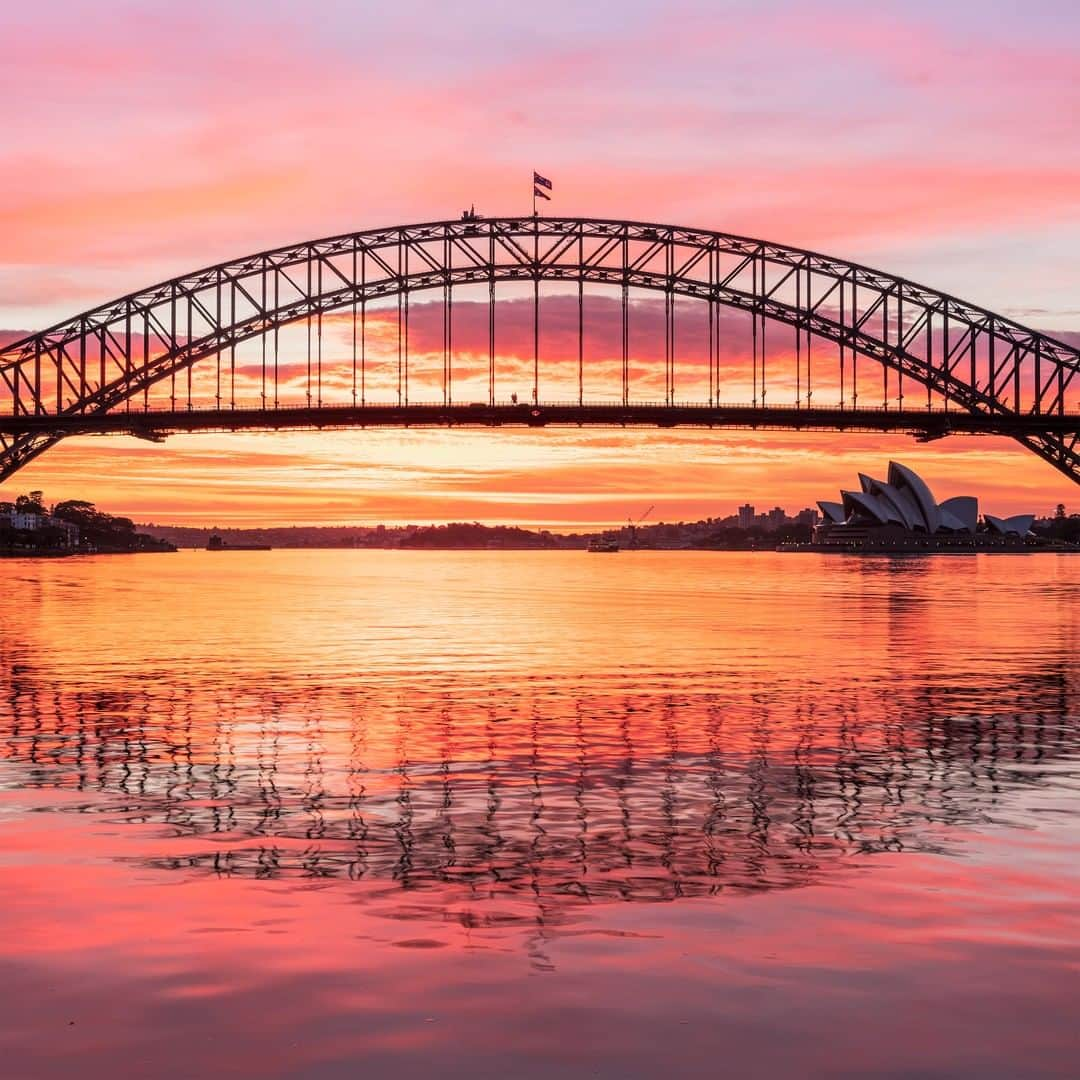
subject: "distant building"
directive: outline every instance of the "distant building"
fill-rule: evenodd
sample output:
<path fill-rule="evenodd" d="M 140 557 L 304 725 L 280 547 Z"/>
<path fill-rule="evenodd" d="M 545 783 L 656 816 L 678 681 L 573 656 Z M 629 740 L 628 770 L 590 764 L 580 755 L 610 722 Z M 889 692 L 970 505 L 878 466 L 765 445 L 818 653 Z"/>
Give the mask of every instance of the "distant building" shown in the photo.
<path fill-rule="evenodd" d="M 7 515 L 10 527 L 18 531 L 35 532 L 46 528 L 58 530 L 63 536 L 62 547 L 77 547 L 79 542 L 79 530 L 76 525 L 48 514 L 41 514 L 34 512 L 19 512 L 13 509 Z"/>
<path fill-rule="evenodd" d="M 819 512 L 815 509 L 811 508 L 803 508 L 795 517 L 795 523 L 802 525 L 806 525 L 812 528 L 816 527 L 820 518 Z"/>
<path fill-rule="evenodd" d="M 766 516 L 765 526 L 768 530 L 773 531 L 783 527 L 788 521 L 786 513 L 784 509 L 779 507 L 774 507 Z"/>
<path fill-rule="evenodd" d="M 755 507 L 751 505 L 748 504 L 738 507 L 738 524 L 739 528 L 746 529 L 753 527 L 756 523 Z"/>

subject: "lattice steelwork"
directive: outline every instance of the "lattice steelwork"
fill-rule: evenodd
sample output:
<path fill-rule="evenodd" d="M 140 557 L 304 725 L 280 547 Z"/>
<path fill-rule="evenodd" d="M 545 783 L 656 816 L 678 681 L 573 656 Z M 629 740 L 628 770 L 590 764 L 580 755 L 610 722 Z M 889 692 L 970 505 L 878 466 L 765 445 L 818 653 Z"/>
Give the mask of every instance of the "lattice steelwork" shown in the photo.
<path fill-rule="evenodd" d="M 636 424 L 897 430 L 930 439 L 954 433 L 1009 434 L 1075 481 L 1080 481 L 1080 409 L 1075 396 L 1080 350 L 994 313 L 902 278 L 821 254 L 723 233 L 648 223 L 570 218 L 466 218 L 459 220 L 364 231 L 280 248 L 188 274 L 94 309 L 0 350 L 0 481 L 65 435 L 124 431 L 151 438 L 183 430 L 433 424 Z M 497 284 L 533 293 L 531 401 L 500 399 L 496 328 Z M 577 400 L 545 400 L 545 372 L 551 368 L 541 349 L 541 284 L 554 281 L 577 298 Z M 620 380 L 602 400 L 585 396 L 586 285 L 611 287 L 621 310 Z M 455 289 L 485 289 L 488 312 L 487 400 L 455 401 Z M 630 325 L 631 290 L 663 296 L 663 345 L 652 362 L 663 369 L 663 399 L 642 400 L 635 390 Z M 410 299 L 421 293 L 442 301 L 442 373 L 423 385 L 434 400 L 410 397 Z M 367 320 L 372 306 L 397 303 L 396 370 L 391 402 L 369 400 Z M 707 309 L 707 391 L 690 401 L 681 396 L 679 313 L 690 302 Z M 323 319 L 351 319 L 351 371 L 334 374 L 351 389 L 344 402 L 324 398 Z M 732 383 L 721 357 L 721 312 L 741 312 L 752 369 L 742 401 L 725 397 Z M 295 323 L 306 328 L 306 382 L 301 402 L 282 400 L 281 334 Z M 259 339 L 258 402 L 237 400 L 237 347 Z M 193 371 L 213 378 L 212 407 L 193 394 Z M 787 335 L 783 371 L 777 382 L 776 333 Z"/>

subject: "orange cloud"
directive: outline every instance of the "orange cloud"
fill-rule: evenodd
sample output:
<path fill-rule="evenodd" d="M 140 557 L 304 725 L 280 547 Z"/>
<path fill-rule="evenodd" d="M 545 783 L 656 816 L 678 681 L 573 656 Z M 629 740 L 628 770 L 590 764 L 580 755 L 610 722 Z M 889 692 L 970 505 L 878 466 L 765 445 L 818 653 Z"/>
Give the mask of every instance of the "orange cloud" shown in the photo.
<path fill-rule="evenodd" d="M 533 164 L 556 180 L 554 211 L 712 226 L 815 248 L 900 272 L 998 310 L 1038 312 L 1038 326 L 1075 326 L 1080 224 L 1080 143 L 1072 136 L 1079 98 L 1070 43 L 1078 27 L 996 10 L 975 22 L 947 8 L 849 14 L 828 0 L 812 10 L 754 8 L 731 20 L 709 6 L 620 11 L 617 20 L 575 14 L 574 33 L 536 32 L 533 12 L 505 6 L 486 20 L 483 35 L 449 7 L 405 19 L 395 9 L 340 6 L 325 20 L 239 3 L 214 9 L 190 3 L 105 21 L 27 7 L 8 26 L 4 87 L 21 106 L 0 150 L 6 185 L 0 205 L 0 326 L 42 328 L 82 308 L 206 264 L 293 240 L 386 223 L 447 218 L 474 201 L 482 212 L 525 211 Z M 12 483 L 96 500 L 139 517 L 349 520 L 466 517 L 533 521 L 618 520 L 630 503 L 656 497 L 669 517 L 727 510 L 748 495 L 792 505 L 829 493 L 855 470 L 895 453 L 956 491 L 975 490 L 1002 511 L 1046 508 L 1073 497 L 1074 485 L 1008 441 L 955 439 L 923 448 L 903 439 L 730 433 L 363 433 L 178 437 L 162 448 L 117 439 L 71 440 L 32 463 Z M 544 287 L 543 397 L 577 394 L 573 306 Z M 619 313 L 609 297 L 589 297 L 585 396 L 609 397 L 619 376 Z M 530 392 L 532 359 L 530 304 L 507 300 L 497 321 L 498 395 Z M 456 310 L 454 380 L 459 401 L 486 396 L 486 309 L 463 294 Z M 221 389 L 213 362 L 190 373 L 194 398 L 258 401 L 263 389 L 260 349 L 252 342 L 226 357 Z M 410 397 L 441 395 L 439 306 L 417 300 L 410 315 Z M 630 370 L 634 397 L 661 396 L 657 303 L 634 297 Z M 700 308 L 680 304 L 676 393 L 699 400 L 709 391 Z M 375 401 L 397 394 L 396 314 L 373 311 L 365 391 Z M 754 390 L 746 324 L 725 315 L 721 336 L 721 399 L 748 400 Z M 332 318 L 324 328 L 323 400 L 351 400 L 351 356 L 346 324 Z M 767 332 L 768 400 L 792 401 L 806 389 L 793 364 L 791 331 Z M 308 391 L 306 345 L 299 331 L 282 335 L 282 399 L 304 400 Z M 815 402 L 838 396 L 829 350 L 814 348 Z M 899 393 L 874 367 L 860 367 L 860 401 Z M 171 384 L 152 392 L 151 404 L 167 404 Z"/>
<path fill-rule="evenodd" d="M 975 493 L 990 512 L 1051 512 L 1057 501 L 1075 502 L 1075 487 L 1046 464 L 1007 439 L 959 437 L 923 446 L 903 437 L 726 431 L 517 430 L 428 430 L 176 436 L 161 446 L 121 437 L 68 439 L 21 470 L 4 490 L 44 489 L 49 500 L 89 496 L 107 509 L 145 521 L 199 524 L 373 523 L 478 520 L 570 527 L 621 522 L 637 507 L 655 502 L 658 521 L 726 516 L 744 501 L 796 510 L 853 483 L 857 472 L 884 473 L 890 457 L 909 463 L 930 481 L 938 498 Z"/>

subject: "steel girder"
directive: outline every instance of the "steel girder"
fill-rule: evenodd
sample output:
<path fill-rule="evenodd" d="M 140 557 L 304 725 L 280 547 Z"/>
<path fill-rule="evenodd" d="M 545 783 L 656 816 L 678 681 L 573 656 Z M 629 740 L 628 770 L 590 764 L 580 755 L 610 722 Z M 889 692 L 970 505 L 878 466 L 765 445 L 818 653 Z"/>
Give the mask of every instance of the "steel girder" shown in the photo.
<path fill-rule="evenodd" d="M 597 219 L 516 217 L 436 222 L 351 233 L 271 250 L 197 271 L 100 306 L 0 350 L 0 415 L 17 422 L 0 435 L 0 480 L 63 437 L 40 429 L 43 417 L 72 419 L 127 407 L 153 385 L 237 344 L 308 317 L 387 297 L 482 283 L 493 289 L 496 282 L 590 282 L 622 287 L 624 300 L 630 287 L 709 302 L 747 312 L 754 324 L 776 321 L 838 348 L 842 365 L 845 351 L 874 361 L 898 377 L 902 409 L 904 378 L 924 389 L 941 407 L 993 418 L 1028 416 L 1072 417 L 1067 396 L 1080 369 L 1080 352 L 1068 344 L 960 299 L 881 271 L 814 252 L 730 234 L 658 224 Z M 1072 479 L 1080 482 L 1080 449 L 1076 433 L 1049 430 L 1016 438 Z M 35 430 L 18 431 L 18 418 L 36 419 Z M 626 336 L 624 324 L 624 405 Z"/>

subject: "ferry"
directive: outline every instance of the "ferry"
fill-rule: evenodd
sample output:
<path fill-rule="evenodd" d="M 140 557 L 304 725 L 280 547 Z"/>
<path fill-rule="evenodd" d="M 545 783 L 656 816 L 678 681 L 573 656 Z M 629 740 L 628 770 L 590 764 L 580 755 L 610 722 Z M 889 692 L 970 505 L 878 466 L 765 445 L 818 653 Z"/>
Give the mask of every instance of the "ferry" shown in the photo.
<path fill-rule="evenodd" d="M 615 540 L 601 537 L 595 537 L 588 542 L 587 551 L 595 553 L 617 553 L 620 549 L 619 543 Z"/>
<path fill-rule="evenodd" d="M 245 544 L 230 544 L 218 535 L 215 534 L 210 536 L 205 550 L 210 551 L 267 551 L 272 550 L 271 545 Z"/>

